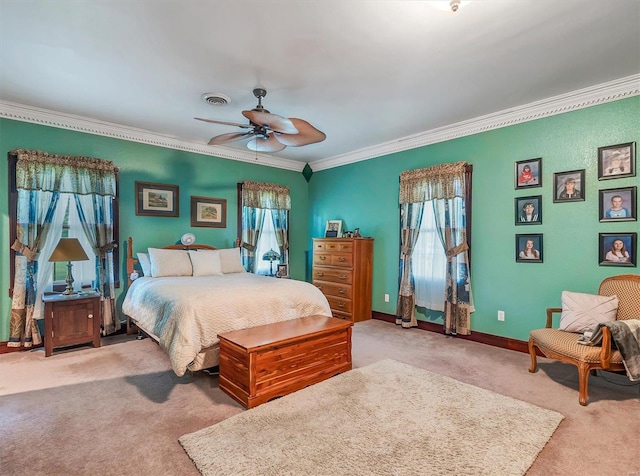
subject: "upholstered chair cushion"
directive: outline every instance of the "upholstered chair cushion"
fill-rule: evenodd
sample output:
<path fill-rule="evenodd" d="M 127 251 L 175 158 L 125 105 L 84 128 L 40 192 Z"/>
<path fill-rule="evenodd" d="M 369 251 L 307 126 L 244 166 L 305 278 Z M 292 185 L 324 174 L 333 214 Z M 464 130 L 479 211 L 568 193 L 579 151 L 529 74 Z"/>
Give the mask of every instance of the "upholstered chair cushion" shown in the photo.
<path fill-rule="evenodd" d="M 591 363 L 599 363 L 602 349 L 598 346 L 589 346 L 578 343 L 579 334 L 548 328 L 544 328 L 531 331 L 530 336 L 535 339 L 536 343 L 543 351 L 548 350 L 576 360 Z M 610 363 L 622 363 L 622 358 L 619 351 L 612 349 Z"/>

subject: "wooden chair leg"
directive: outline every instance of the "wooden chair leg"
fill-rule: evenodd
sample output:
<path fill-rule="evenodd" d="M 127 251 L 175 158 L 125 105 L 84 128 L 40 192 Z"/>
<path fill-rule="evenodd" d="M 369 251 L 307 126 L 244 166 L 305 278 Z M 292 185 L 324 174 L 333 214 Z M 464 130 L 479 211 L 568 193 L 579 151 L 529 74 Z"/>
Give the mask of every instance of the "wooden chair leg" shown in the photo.
<path fill-rule="evenodd" d="M 578 362 L 579 384 L 579 401 L 580 405 L 585 406 L 587 405 L 588 397 L 588 382 L 590 371 L 588 364 L 582 362 Z"/>
<path fill-rule="evenodd" d="M 530 337 L 528 345 L 529 351 L 531 358 L 531 365 L 529 369 L 530 374 L 531 373 L 535 373 L 537 370 L 537 359 L 536 352 L 534 346 L 533 339 L 531 338 Z"/>

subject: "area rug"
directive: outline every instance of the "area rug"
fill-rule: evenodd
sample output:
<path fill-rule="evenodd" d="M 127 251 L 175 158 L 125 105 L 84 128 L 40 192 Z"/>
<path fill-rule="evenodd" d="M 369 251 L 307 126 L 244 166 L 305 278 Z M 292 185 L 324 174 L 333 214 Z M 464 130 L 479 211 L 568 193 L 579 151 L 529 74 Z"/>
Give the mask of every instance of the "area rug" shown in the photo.
<path fill-rule="evenodd" d="M 242 413 L 202 430 L 182 436 L 179 441 L 198 469 L 204 476 L 241 475 L 307 475 L 311 476 L 330 475 L 524 475 L 563 419 L 561 414 L 393 360 L 385 359 L 374 364 L 353 370 Z"/>

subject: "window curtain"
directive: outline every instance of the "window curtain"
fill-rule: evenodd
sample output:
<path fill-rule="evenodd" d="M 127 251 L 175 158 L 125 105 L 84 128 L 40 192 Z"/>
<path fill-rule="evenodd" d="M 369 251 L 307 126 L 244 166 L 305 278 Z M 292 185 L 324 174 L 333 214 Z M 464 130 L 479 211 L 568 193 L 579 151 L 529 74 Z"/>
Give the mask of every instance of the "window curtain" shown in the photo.
<path fill-rule="evenodd" d="M 94 286 L 101 294 L 101 310 L 103 327 L 102 334 L 107 335 L 115 332 L 121 328 L 120 322 L 115 313 L 115 296 L 113 258 L 114 239 L 113 232 L 113 218 L 112 197 L 97 194 L 83 195 L 76 194 L 74 198 L 78 217 L 86 237 L 96 256 L 96 278 Z"/>
<path fill-rule="evenodd" d="M 16 252 L 14 281 L 10 320 L 10 335 L 7 347 L 29 347 L 43 343 L 36 323 L 35 306 L 38 296 L 38 261 L 39 253 L 47 242 L 47 237 L 52 228 L 51 224 L 54 218 L 61 192 L 55 191 L 29 190 L 18 190 L 19 200 L 17 210 L 17 237 L 11 248 Z"/>
<path fill-rule="evenodd" d="M 243 263 L 247 271 L 255 272 L 257 266 L 255 252 L 256 246 L 259 240 L 264 218 L 264 209 L 270 209 L 280 255 L 280 262 L 288 262 L 288 213 L 291 207 L 290 192 L 288 187 L 276 184 L 250 181 L 243 181 L 242 186 L 243 225 L 241 241 L 241 252 Z"/>
<path fill-rule="evenodd" d="M 112 162 L 94 158 L 64 156 L 20 149 L 10 152 L 16 156 L 16 187 L 18 194 L 16 239 L 11 248 L 15 251 L 15 272 L 10 323 L 10 338 L 8 346 L 14 347 L 38 345 L 42 342 L 35 320 L 42 316 L 35 314 L 35 302 L 40 299 L 41 292 L 38 286 L 38 259 L 45 246 L 51 245 L 49 236 L 61 193 L 69 193 L 77 195 L 96 195 L 114 198 L 116 194 L 115 168 Z M 56 235 L 53 244 L 54 248 L 60 235 Z M 111 254 L 111 267 L 114 259 Z"/>
<path fill-rule="evenodd" d="M 467 191 L 470 186 L 470 174 L 464 161 L 450 164 L 443 164 L 427 168 L 402 172 L 400 179 L 400 203 L 403 208 L 415 204 L 433 201 L 437 230 L 447 258 L 447 275 L 444 300 L 444 330 L 446 334 L 470 334 L 470 313 L 473 311 L 469 263 L 469 249 L 466 231 L 467 227 L 466 210 L 468 198 Z M 415 300 L 411 278 L 410 265 L 407 273 L 406 257 L 405 242 L 403 237 L 401 253 L 401 287 L 396 322 L 404 327 L 411 327 Z M 420 222 L 414 223 L 403 219 L 403 235 L 419 235 L 405 230 L 405 222 L 409 231 L 412 226 L 420 227 Z M 400 296 L 406 301 L 401 308 Z M 412 242 L 407 239 L 410 248 Z"/>
<path fill-rule="evenodd" d="M 415 327 L 418 325 L 415 315 L 415 289 L 411 263 L 413 250 L 418 238 L 424 210 L 424 201 L 412 203 L 401 203 L 401 242 L 400 265 L 399 273 L 400 281 L 397 310 L 396 315 L 396 324 L 406 328 Z"/>

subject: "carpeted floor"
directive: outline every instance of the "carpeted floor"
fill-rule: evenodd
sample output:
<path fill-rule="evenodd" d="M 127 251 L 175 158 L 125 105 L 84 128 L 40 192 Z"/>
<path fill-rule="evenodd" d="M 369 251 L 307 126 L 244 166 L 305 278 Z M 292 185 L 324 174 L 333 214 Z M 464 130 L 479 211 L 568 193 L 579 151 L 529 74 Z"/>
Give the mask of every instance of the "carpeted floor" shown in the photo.
<path fill-rule="evenodd" d="M 198 476 L 199 472 L 178 441 L 181 436 L 207 427 L 246 411 L 218 388 L 218 378 L 201 373 L 178 378 L 171 370 L 168 358 L 154 342 L 123 336 L 102 338 L 102 348 L 81 347 L 57 352 L 45 359 L 43 349 L 0 355 L 0 475 L 137 475 Z M 566 417 L 529 470 L 527 476 L 571 475 L 592 476 L 628 476 L 640 472 L 640 428 L 640 394 L 638 384 L 632 385 L 626 377 L 605 372 L 590 378 L 589 406 L 579 406 L 577 372 L 575 366 L 540 359 L 540 372 L 530 375 L 528 355 L 416 329 L 404 329 L 383 321 L 364 321 L 353 327 L 353 364 L 358 368 L 389 358 L 560 413 Z"/>
<path fill-rule="evenodd" d="M 180 438 L 181 444 L 204 476 L 276 476 L 288 474 L 300 476 L 399 475 L 429 476 L 469 474 L 491 476 L 524 475 L 564 417 L 558 413 L 390 359 L 386 359 L 362 368 L 355 369 L 230 418 L 207 428 Z M 233 455 L 223 459 L 219 455 Z"/>

